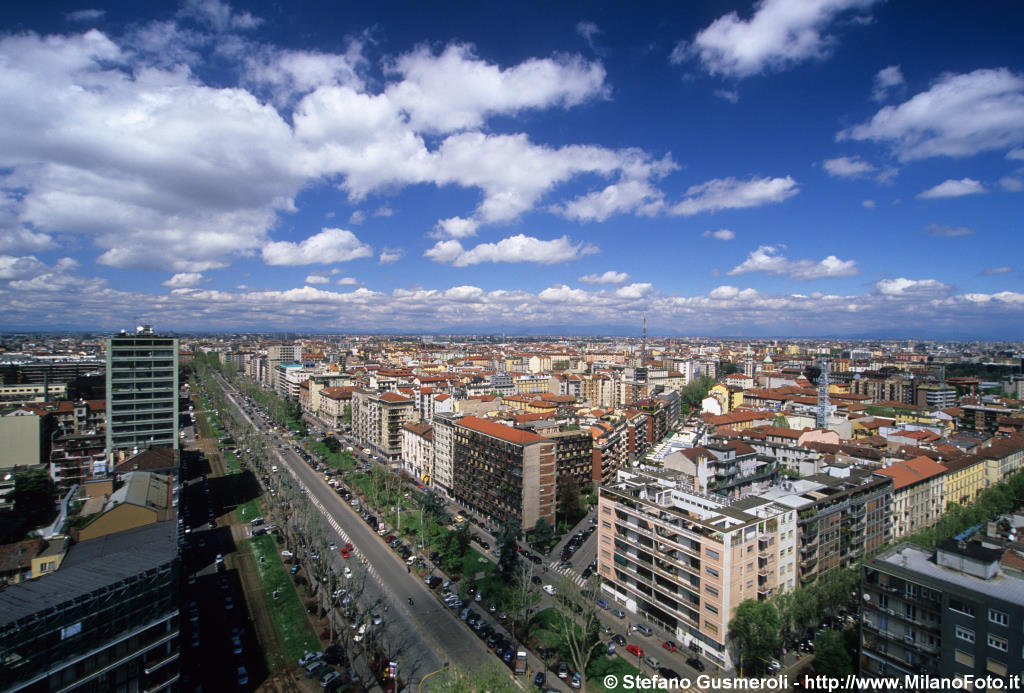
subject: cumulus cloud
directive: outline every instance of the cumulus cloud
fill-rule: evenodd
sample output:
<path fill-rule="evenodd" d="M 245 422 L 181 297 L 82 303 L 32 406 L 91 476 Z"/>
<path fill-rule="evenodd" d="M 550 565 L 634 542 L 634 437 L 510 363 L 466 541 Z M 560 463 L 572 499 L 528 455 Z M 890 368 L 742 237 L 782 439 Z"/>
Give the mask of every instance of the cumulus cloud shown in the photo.
<path fill-rule="evenodd" d="M 562 205 L 552 206 L 553 211 L 569 219 L 580 221 L 604 221 L 614 214 L 625 213 L 640 210 L 647 214 L 654 214 L 661 209 L 663 194 L 646 180 L 625 180 L 606 187 L 602 190 L 584 195 Z"/>
<path fill-rule="evenodd" d="M 962 226 L 955 227 L 950 225 L 942 225 L 934 223 L 927 228 L 929 235 L 936 237 L 957 237 L 975 235 L 976 231 L 968 227 Z"/>
<path fill-rule="evenodd" d="M 378 259 L 378 264 L 383 265 L 390 265 L 395 263 L 402 257 L 404 253 L 401 249 L 391 248 L 384 248 L 380 253 Z"/>
<path fill-rule="evenodd" d="M 460 217 L 453 217 L 437 221 L 435 228 L 435 235 L 439 237 L 463 238 L 475 236 L 479 225 L 477 221 Z"/>
<path fill-rule="evenodd" d="M 858 274 L 857 263 L 852 260 L 843 261 L 832 255 L 818 261 L 806 259 L 793 261 L 780 254 L 775 246 L 761 246 L 756 250 L 751 252 L 743 262 L 729 271 L 727 275 L 739 275 L 757 272 L 764 272 L 776 275 L 784 275 L 796 280 L 811 280 L 832 277 L 852 276 Z"/>
<path fill-rule="evenodd" d="M 360 284 L 360 283 L 356 278 L 352 277 L 343 277 L 338 279 L 335 283 L 338 285 L 347 286 L 356 286 Z"/>
<path fill-rule="evenodd" d="M 768 71 L 780 71 L 807 60 L 825 58 L 837 40 L 824 32 L 841 15 L 850 10 L 858 10 L 870 7 L 877 0 L 762 0 L 756 4 L 754 14 L 748 19 L 742 19 L 737 12 L 729 12 L 696 34 L 691 43 L 678 45 L 671 55 L 672 62 L 680 63 L 692 56 L 696 56 L 706 71 L 713 75 L 733 77 L 745 77 Z"/>
<path fill-rule="evenodd" d="M 986 193 L 987 191 L 983 185 L 978 181 L 970 178 L 966 178 L 959 180 L 949 179 L 929 189 L 922 192 L 916 196 L 920 199 L 934 199 L 958 197 L 969 195 Z"/>
<path fill-rule="evenodd" d="M 1024 182 L 1020 178 L 1008 177 L 1002 177 L 999 181 L 1000 187 L 1007 192 L 1019 192 L 1024 190 Z"/>
<path fill-rule="evenodd" d="M 245 30 L 254 28 L 262 24 L 262 19 L 254 16 L 248 12 L 237 13 L 232 10 L 229 3 L 218 0 L 185 0 L 180 15 L 194 20 L 209 27 L 218 32 L 222 32 L 230 30 Z"/>
<path fill-rule="evenodd" d="M 904 84 L 904 78 L 899 65 L 884 68 L 877 73 L 874 79 L 874 87 L 872 93 L 872 99 L 876 101 L 883 101 L 888 97 L 892 90 Z"/>
<path fill-rule="evenodd" d="M 736 235 L 734 231 L 725 228 L 717 230 L 705 230 L 702 235 L 706 238 L 713 238 L 719 240 L 726 241 L 733 240 Z"/>
<path fill-rule="evenodd" d="M 372 257 L 373 253 L 372 247 L 360 241 L 351 231 L 337 228 L 324 228 L 320 233 L 313 235 L 299 243 L 284 241 L 272 242 L 263 247 L 262 252 L 263 261 L 269 265 L 281 265 L 294 266 L 312 264 L 329 264 L 348 261 L 360 258 Z"/>
<path fill-rule="evenodd" d="M 331 282 L 330 277 L 325 275 L 317 274 L 308 274 L 304 280 L 306 284 L 327 284 Z"/>
<path fill-rule="evenodd" d="M 865 208 L 870 209 L 876 207 L 876 202 L 871 199 L 866 199 L 861 202 L 861 205 Z"/>
<path fill-rule="evenodd" d="M 579 281 L 588 284 L 611 284 L 615 285 L 619 284 L 623 284 L 631 278 L 629 274 L 624 272 L 617 272 L 612 270 L 608 270 L 602 274 L 590 274 L 579 277 Z"/>
<path fill-rule="evenodd" d="M 891 297 L 903 297 L 918 298 L 936 294 L 945 294 L 951 291 L 952 287 L 936 279 L 913 280 L 901 277 L 897 278 L 879 280 L 874 286 L 875 291 L 882 296 Z"/>
<path fill-rule="evenodd" d="M 162 285 L 172 288 L 194 287 L 205 281 L 202 273 L 194 272 L 196 273 L 176 273 L 169 279 L 163 282 Z"/>
<path fill-rule="evenodd" d="M 830 175 L 838 177 L 853 178 L 860 177 L 875 171 L 875 167 L 867 162 L 863 161 L 859 156 L 852 157 L 841 157 L 825 160 L 822 165 Z"/>
<path fill-rule="evenodd" d="M 589 63 L 577 57 L 564 56 L 554 59 L 530 59 L 514 67 L 502 69 L 477 58 L 473 46 L 466 44 L 451 44 L 437 56 L 425 45 L 399 57 L 391 67 L 391 72 L 402 78 L 386 89 L 387 98 L 406 114 L 411 126 L 418 131 L 445 133 L 481 126 L 488 115 L 496 113 L 515 113 L 521 110 L 556 106 L 571 107 L 606 94 L 604 67 L 597 63 Z"/>
<path fill-rule="evenodd" d="M 47 234 L 34 232 L 24 228 L 5 229 L 0 225 L 0 252 L 14 253 L 19 252 L 39 252 L 57 247 L 57 245 L 52 236 Z"/>
<path fill-rule="evenodd" d="M 840 131 L 837 140 L 867 140 L 889 144 L 901 160 L 908 161 L 938 156 L 965 157 L 984 151 L 1010 148 L 1024 143 L 1024 78 L 1005 68 L 978 70 L 964 74 L 945 74 L 938 79 L 929 90 L 919 93 L 900 105 L 883 107 L 868 122 Z"/>
<path fill-rule="evenodd" d="M 684 199 L 671 207 L 669 213 L 674 215 L 689 216 L 704 212 L 711 212 L 727 209 L 749 208 L 784 201 L 800 191 L 794 178 L 787 176 L 783 178 L 753 178 L 745 181 L 734 178 L 714 179 L 688 189 Z"/>
<path fill-rule="evenodd" d="M 437 262 L 462 267 L 488 262 L 507 262 L 511 263 L 530 262 L 541 264 L 553 264 L 574 260 L 584 255 L 598 252 L 596 246 L 574 243 L 566 236 L 547 241 L 519 234 L 504 239 L 496 243 L 482 243 L 466 251 L 458 240 L 440 241 L 423 255 Z"/>

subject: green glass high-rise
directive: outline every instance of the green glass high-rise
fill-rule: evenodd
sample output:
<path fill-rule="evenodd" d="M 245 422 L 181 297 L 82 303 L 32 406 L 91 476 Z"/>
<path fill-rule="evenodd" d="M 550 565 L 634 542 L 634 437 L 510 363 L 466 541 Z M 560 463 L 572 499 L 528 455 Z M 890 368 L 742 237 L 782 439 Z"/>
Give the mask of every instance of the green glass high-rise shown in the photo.
<path fill-rule="evenodd" d="M 120 450 L 130 454 L 135 450 L 142 450 L 155 445 L 178 449 L 178 339 L 154 334 L 150 326 L 139 326 L 134 334 L 125 333 L 106 339 L 106 384 L 107 426 L 106 440 L 108 454 L 115 456 Z"/>

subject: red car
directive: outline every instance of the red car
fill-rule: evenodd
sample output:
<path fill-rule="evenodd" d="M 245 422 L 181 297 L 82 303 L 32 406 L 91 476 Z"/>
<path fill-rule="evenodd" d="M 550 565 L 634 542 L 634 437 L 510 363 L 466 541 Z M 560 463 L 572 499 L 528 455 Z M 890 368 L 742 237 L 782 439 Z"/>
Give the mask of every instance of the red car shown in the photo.
<path fill-rule="evenodd" d="M 350 552 L 353 550 L 353 546 L 351 542 L 346 542 L 344 549 Z"/>
<path fill-rule="evenodd" d="M 632 644 L 628 644 L 626 648 L 628 652 L 638 657 L 643 657 L 644 653 L 643 649 L 638 646 Z"/>
<path fill-rule="evenodd" d="M 663 644 L 663 648 L 664 648 L 671 652 L 675 653 L 678 649 L 677 645 L 672 641 L 665 641 Z"/>
<path fill-rule="evenodd" d="M 350 552 L 347 548 L 343 548 L 340 553 L 341 553 L 342 558 L 346 559 L 350 557 Z"/>

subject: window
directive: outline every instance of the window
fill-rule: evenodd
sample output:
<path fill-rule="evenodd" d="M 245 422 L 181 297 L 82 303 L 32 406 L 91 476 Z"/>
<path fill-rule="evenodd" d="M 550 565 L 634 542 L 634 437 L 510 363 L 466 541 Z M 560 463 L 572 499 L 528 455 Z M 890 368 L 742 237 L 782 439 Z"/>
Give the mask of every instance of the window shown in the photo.
<path fill-rule="evenodd" d="M 706 610 L 713 614 L 717 615 L 719 612 L 717 608 L 712 605 L 708 603 L 705 606 Z"/>
<path fill-rule="evenodd" d="M 709 575 L 716 578 L 719 577 L 719 572 L 710 567 L 706 567 L 705 572 Z"/>
<path fill-rule="evenodd" d="M 719 591 L 715 588 L 710 585 L 705 585 L 705 591 L 713 596 L 719 596 Z"/>
<path fill-rule="evenodd" d="M 1006 626 L 1008 625 L 1008 616 L 1006 613 L 993 609 L 988 609 L 988 618 L 990 622 L 995 623 L 999 625 Z"/>
<path fill-rule="evenodd" d="M 957 599 L 951 599 L 949 601 L 949 607 L 950 609 L 967 615 L 973 617 L 975 616 L 975 608 L 973 605 L 967 604 Z"/>
<path fill-rule="evenodd" d="M 989 635 L 987 639 L 988 646 L 1003 652 L 1008 652 L 1008 643 L 1006 639 L 992 635 Z"/>
<path fill-rule="evenodd" d="M 975 634 L 973 630 L 957 625 L 955 629 L 955 633 L 956 637 L 970 643 L 975 643 Z"/>
<path fill-rule="evenodd" d="M 972 654 L 956 649 L 955 652 L 955 659 L 957 663 L 972 668 L 974 667 L 974 658 Z"/>
<path fill-rule="evenodd" d="M 611 528 L 611 523 L 607 521 L 602 521 L 602 526 L 606 528 Z"/>
<path fill-rule="evenodd" d="M 706 548 L 705 553 L 708 557 L 713 559 L 718 560 L 720 556 L 718 552 L 710 548 Z"/>
<path fill-rule="evenodd" d="M 709 633 L 716 634 L 718 633 L 718 627 L 713 624 L 709 621 L 705 620 L 704 624 L 705 628 Z"/>

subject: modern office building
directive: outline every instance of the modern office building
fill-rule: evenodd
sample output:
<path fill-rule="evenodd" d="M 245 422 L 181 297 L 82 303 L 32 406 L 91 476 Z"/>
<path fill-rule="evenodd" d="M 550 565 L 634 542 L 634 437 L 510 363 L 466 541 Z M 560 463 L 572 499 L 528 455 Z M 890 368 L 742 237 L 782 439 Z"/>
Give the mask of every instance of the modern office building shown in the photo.
<path fill-rule="evenodd" d="M 555 525 L 556 473 L 556 441 L 543 436 L 477 417 L 467 416 L 455 421 L 452 443 L 452 494 L 455 499 L 482 515 L 501 524 L 516 520 L 523 529 L 532 529 L 540 517 Z"/>
<path fill-rule="evenodd" d="M 178 449 L 178 339 L 154 334 L 150 326 L 139 326 L 134 334 L 124 334 L 106 339 L 107 378 L 106 383 L 106 406 L 109 420 L 106 431 L 107 453 L 116 458 L 118 452 L 129 453 L 156 445 Z"/>
<path fill-rule="evenodd" d="M 724 669 L 733 668 L 732 654 L 727 646 L 729 622 L 742 600 L 767 599 L 796 580 L 797 510 L 771 500 L 752 496 L 740 500 L 694 491 L 690 476 L 680 471 L 666 469 L 646 472 L 618 472 L 618 479 L 600 489 L 598 512 L 598 567 L 603 595 L 625 608 L 629 620 L 653 622 L 674 636 L 675 640 L 700 652 Z"/>
<path fill-rule="evenodd" d="M 1024 632 L 1020 626 L 1024 621 L 1024 560 L 1012 550 L 981 542 L 947 540 L 932 551 L 905 542 L 866 562 L 862 567 L 861 676 L 894 676 L 921 675 L 948 678 L 968 676 L 1002 678 L 1024 674 Z"/>
<path fill-rule="evenodd" d="M 79 543 L 71 548 L 57 571 L 40 578 L 9 586 L 0 593 L 0 689 L 6 692 L 95 691 L 171 691 L 179 677 L 178 555 L 176 523 L 168 520 Z"/>

